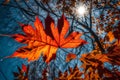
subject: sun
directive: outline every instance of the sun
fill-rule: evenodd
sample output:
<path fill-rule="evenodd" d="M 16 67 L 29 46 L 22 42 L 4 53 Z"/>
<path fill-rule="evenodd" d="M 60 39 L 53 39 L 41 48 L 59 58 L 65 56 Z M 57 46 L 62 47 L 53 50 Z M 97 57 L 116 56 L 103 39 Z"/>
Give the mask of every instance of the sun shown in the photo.
<path fill-rule="evenodd" d="M 80 3 L 76 3 L 76 5 L 72 8 L 72 12 L 76 17 L 77 18 L 82 18 L 87 16 L 88 14 L 88 6 L 85 4 Z"/>
<path fill-rule="evenodd" d="M 83 16 L 86 14 L 86 8 L 83 6 L 78 6 L 76 10 L 78 15 Z"/>
<path fill-rule="evenodd" d="M 86 13 L 86 10 L 84 6 L 79 6 L 77 9 L 78 14 L 82 16 Z"/>

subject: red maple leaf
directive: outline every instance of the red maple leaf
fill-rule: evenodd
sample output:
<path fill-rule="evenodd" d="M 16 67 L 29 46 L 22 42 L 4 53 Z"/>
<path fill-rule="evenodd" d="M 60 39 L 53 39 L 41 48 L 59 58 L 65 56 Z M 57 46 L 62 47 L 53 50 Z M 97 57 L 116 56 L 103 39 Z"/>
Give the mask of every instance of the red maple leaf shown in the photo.
<path fill-rule="evenodd" d="M 68 62 L 72 60 L 77 58 L 77 55 L 72 53 L 68 53 L 70 54 L 67 54 L 66 58 L 66 62 Z"/>
<path fill-rule="evenodd" d="M 14 34 L 13 37 L 15 40 L 21 43 L 23 43 L 27 44 L 27 45 L 20 48 L 13 54 L 10 56 L 8 57 L 12 57 L 27 58 L 28 60 L 29 61 L 33 61 L 39 59 L 39 57 L 40 57 L 42 53 L 43 55 L 46 59 L 45 58 L 45 62 L 50 62 L 50 60 L 54 58 L 59 47 L 60 48 L 75 48 L 81 45 L 86 43 L 86 41 L 81 39 L 80 40 L 81 33 L 75 32 L 73 32 L 68 35 L 66 35 L 69 29 L 69 23 L 65 17 L 63 16 L 58 20 L 58 24 L 57 27 L 55 27 L 54 22 L 54 20 L 48 15 L 46 19 L 45 20 L 45 28 L 44 28 L 42 23 L 37 16 L 36 19 L 34 23 L 34 27 L 30 26 L 32 25 L 27 25 L 21 24 L 23 32 L 26 34 L 22 35 L 24 34 Z"/>

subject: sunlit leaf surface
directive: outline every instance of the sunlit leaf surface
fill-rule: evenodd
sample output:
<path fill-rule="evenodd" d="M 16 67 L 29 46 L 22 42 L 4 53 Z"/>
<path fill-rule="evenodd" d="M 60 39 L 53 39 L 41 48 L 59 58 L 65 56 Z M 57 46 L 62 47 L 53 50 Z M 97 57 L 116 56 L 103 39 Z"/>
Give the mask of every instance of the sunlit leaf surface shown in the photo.
<path fill-rule="evenodd" d="M 57 27 L 55 27 L 54 22 L 54 20 L 48 15 L 46 19 L 45 20 L 45 28 L 44 28 L 42 23 L 37 16 L 36 19 L 34 23 L 35 28 L 34 28 L 30 25 L 20 24 L 22 27 L 22 29 L 25 34 L 16 34 L 11 36 L 17 41 L 21 43 L 27 44 L 27 45 L 20 48 L 10 56 L 8 57 L 14 57 L 27 58 L 29 62 L 30 61 L 38 60 L 41 55 L 42 54 L 45 59 L 45 62 L 50 62 L 50 60 L 54 59 L 56 54 L 56 52 L 58 49 L 59 48 L 75 48 L 81 45 L 86 43 L 86 41 L 81 39 L 80 40 L 80 36 L 83 34 L 77 32 L 73 32 L 67 35 L 66 35 L 69 29 L 69 23 L 65 17 L 63 16 L 58 20 L 58 24 Z"/>

